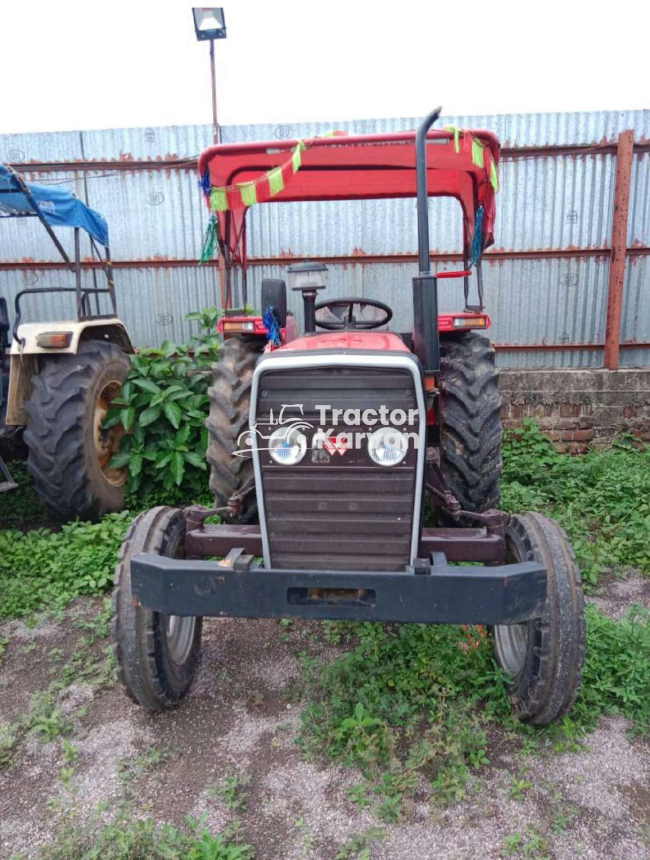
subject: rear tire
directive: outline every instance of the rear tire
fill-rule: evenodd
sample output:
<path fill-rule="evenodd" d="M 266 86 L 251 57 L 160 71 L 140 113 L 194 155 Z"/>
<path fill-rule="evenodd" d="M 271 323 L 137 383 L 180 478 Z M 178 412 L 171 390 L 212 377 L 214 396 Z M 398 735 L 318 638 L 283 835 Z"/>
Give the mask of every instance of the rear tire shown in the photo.
<path fill-rule="evenodd" d="M 495 368 L 495 353 L 488 339 L 473 331 L 442 339 L 440 343 L 441 357 L 439 414 L 440 426 L 440 466 L 448 487 L 459 502 L 463 510 L 480 513 L 500 506 L 499 482 L 502 469 L 501 445 L 502 441 L 501 400 L 498 389 L 498 374 Z"/>
<path fill-rule="evenodd" d="M 233 452 L 242 446 L 241 434 L 248 429 L 252 378 L 255 365 L 264 344 L 259 339 L 231 337 L 220 348 L 218 361 L 213 367 L 213 383 L 208 392 L 210 403 L 210 412 L 206 424 L 209 435 L 207 456 L 210 466 L 210 488 L 214 495 L 216 507 L 225 507 L 231 497 L 254 478 L 252 457 L 234 457 Z M 239 515 L 236 519 L 224 517 L 227 521 L 246 524 L 257 520 L 257 501 L 254 488 L 243 500 Z"/>
<path fill-rule="evenodd" d="M 107 465 L 119 446 L 119 438 L 123 432 L 121 426 L 103 432 L 101 424 L 112 399 L 118 395 L 129 370 L 129 357 L 117 346 L 109 342 L 88 341 L 81 344 L 76 355 L 47 356 L 41 359 L 40 372 L 32 378 L 32 396 L 25 406 L 29 421 L 23 436 L 28 450 L 27 466 L 33 478 L 36 491 L 57 519 L 79 518 L 93 521 L 107 513 L 123 509 L 126 470 L 110 470 Z"/>
<path fill-rule="evenodd" d="M 505 528 L 507 562 L 537 561 L 547 569 L 547 597 L 543 616 L 520 624 L 495 626 L 491 629 L 496 659 L 508 679 L 508 693 L 513 709 L 521 720 L 537 725 L 545 725 L 561 717 L 571 709 L 579 691 L 585 654 L 586 628 L 581 580 L 574 553 L 565 533 L 556 522 L 537 513 L 530 512 L 509 517 Z"/>
<path fill-rule="evenodd" d="M 158 507 L 143 513 L 135 518 L 122 546 L 116 571 L 113 598 L 113 643 L 118 679 L 126 695 L 135 703 L 151 710 L 160 710 L 174 706 L 186 695 L 192 682 L 199 659 L 202 628 L 202 617 L 168 616 L 134 605 L 131 588 L 131 560 L 134 555 L 145 552 L 171 557 L 181 557 L 184 548 L 185 520 L 179 510 L 167 507 Z"/>

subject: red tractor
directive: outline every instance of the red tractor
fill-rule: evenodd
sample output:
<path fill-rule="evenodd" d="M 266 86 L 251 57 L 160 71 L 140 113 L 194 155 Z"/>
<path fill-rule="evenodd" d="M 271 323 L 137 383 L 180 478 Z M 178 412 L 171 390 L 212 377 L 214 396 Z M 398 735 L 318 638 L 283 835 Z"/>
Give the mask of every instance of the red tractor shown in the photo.
<path fill-rule="evenodd" d="M 227 293 L 237 272 L 246 302 L 246 210 L 254 202 L 417 197 L 419 272 L 412 280 L 413 329 L 408 334 L 388 331 L 393 310 L 381 302 L 356 296 L 315 301 L 325 285 L 323 263 L 299 263 L 289 268 L 289 277 L 304 299 L 304 334 L 287 311 L 286 285 L 278 280 L 262 281 L 262 318 L 228 311 L 222 322 L 224 344 L 211 391 L 209 462 L 216 509 L 159 507 L 136 518 L 124 545 L 116 577 L 114 634 L 118 671 L 124 690 L 136 703 L 155 710 L 175 705 L 188 690 L 197 665 L 203 616 L 270 617 L 488 625 L 515 712 L 532 724 L 546 724 L 570 710 L 579 689 L 585 646 L 583 594 L 573 551 L 559 525 L 535 512 L 509 516 L 498 510 L 502 434 L 497 376 L 489 340 L 475 331 L 491 325 L 482 303 L 481 252 L 492 243 L 500 150 L 497 138 L 487 131 L 429 130 L 441 112 L 437 109 L 413 132 L 366 136 L 331 136 L 314 140 L 213 146 L 201 155 L 201 182 L 218 214 L 217 239 L 225 261 Z M 453 196 L 461 203 L 464 224 L 463 269 L 458 272 L 430 272 L 428 196 Z M 465 311 L 438 315 L 437 281 L 445 276 L 465 279 Z M 468 305 L 470 269 L 476 271 L 479 305 Z M 427 499 L 435 527 L 422 524 Z M 223 518 L 220 526 L 205 523 L 216 512 Z"/>

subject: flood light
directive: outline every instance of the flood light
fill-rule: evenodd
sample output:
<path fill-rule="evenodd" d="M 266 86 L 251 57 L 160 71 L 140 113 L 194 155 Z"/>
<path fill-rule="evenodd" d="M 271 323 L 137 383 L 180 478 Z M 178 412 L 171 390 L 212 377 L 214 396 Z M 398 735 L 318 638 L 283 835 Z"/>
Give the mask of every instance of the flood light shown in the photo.
<path fill-rule="evenodd" d="M 226 38 L 226 28 L 224 11 L 222 7 L 210 8 L 201 7 L 192 9 L 193 13 L 195 29 L 197 40 L 210 40 Z"/>

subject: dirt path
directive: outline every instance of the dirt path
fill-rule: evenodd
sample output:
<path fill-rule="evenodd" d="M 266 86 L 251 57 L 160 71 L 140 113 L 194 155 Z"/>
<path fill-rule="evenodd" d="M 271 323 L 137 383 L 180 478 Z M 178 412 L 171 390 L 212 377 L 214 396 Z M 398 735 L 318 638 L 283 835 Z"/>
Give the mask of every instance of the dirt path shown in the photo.
<path fill-rule="evenodd" d="M 106 673 L 102 601 L 79 601 L 59 619 L 47 618 L 31 628 L 13 621 L 1 627 L 0 640 L 9 639 L 0 669 L 0 724 L 16 725 L 32 707 L 30 728 L 23 727 L 0 772 L 0 858 L 22 851 L 28 858 L 53 837 L 67 810 L 74 809 L 83 821 L 105 805 L 104 817 L 120 804 L 162 822 L 181 824 L 187 815 L 205 816 L 205 825 L 216 833 L 238 821 L 242 840 L 254 846 L 258 860 L 324 860 L 359 857 L 365 845 L 374 860 L 460 860 L 464 858 L 619 858 L 645 860 L 650 856 L 650 744 L 631 735 L 624 718 L 608 718 L 574 751 L 523 756 L 510 737 L 496 729 L 491 737 L 489 766 L 478 772 L 468 798 L 442 809 L 418 796 L 407 805 L 403 821 L 388 826 L 351 802 L 346 790 L 361 780 L 356 771 L 307 759 L 296 742 L 300 730 L 302 661 L 305 653 L 325 663 L 336 651 L 321 640 L 317 623 L 293 624 L 290 631 L 275 621 L 214 620 L 206 622 L 203 657 L 198 677 L 187 700 L 175 711 L 152 716 L 130 704 Z M 601 607 L 615 612 L 622 600 L 617 580 L 600 595 Z M 627 602 L 647 599 L 646 579 L 627 587 Z M 67 682 L 63 689 L 42 693 L 61 677 Z"/>

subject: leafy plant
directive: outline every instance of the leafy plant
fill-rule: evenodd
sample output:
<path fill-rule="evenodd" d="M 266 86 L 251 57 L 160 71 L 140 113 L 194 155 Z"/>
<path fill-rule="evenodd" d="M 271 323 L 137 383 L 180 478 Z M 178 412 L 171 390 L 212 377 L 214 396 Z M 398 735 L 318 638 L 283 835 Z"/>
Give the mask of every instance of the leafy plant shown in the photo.
<path fill-rule="evenodd" d="M 385 828 L 371 827 L 358 834 L 355 834 L 348 838 L 344 844 L 340 847 L 335 856 L 334 860 L 370 860 L 371 856 L 371 848 L 372 844 L 385 839 L 387 834 Z"/>
<path fill-rule="evenodd" d="M 47 529 L 37 529 L 25 534 L 10 530 L 0 532 L 0 617 L 24 615 L 44 605 L 53 608 L 64 606 L 73 598 L 82 594 L 101 594 L 111 585 L 118 552 L 133 515 L 126 511 L 121 513 L 107 515 L 97 524 L 74 522 L 64 525 L 58 533 Z"/>
<path fill-rule="evenodd" d="M 539 510 L 557 519 L 567 531 L 577 555 L 584 581 L 595 584 L 603 570 L 633 567 L 650 574 L 650 447 L 625 439 L 618 440 L 609 449 L 592 451 L 582 456 L 559 455 L 550 440 L 541 433 L 534 421 L 526 419 L 521 427 L 506 432 L 503 452 L 504 466 L 502 485 L 502 505 L 508 511 Z"/>
<path fill-rule="evenodd" d="M 128 467 L 128 491 L 146 494 L 161 488 L 166 491 L 182 485 L 186 494 L 205 491 L 207 466 L 205 459 L 208 437 L 204 424 L 208 410 L 208 390 L 211 366 L 218 358 L 217 320 L 220 314 L 215 307 L 200 312 L 189 314 L 186 319 L 198 322 L 200 333 L 193 336 L 187 344 L 179 345 L 165 341 L 159 349 L 145 349 L 132 358 L 130 370 L 119 397 L 114 400 L 105 421 L 105 428 L 121 424 L 127 432 L 122 438 L 120 450 L 110 462 L 114 468 Z"/>
<path fill-rule="evenodd" d="M 12 752 L 16 743 L 16 728 L 13 724 L 0 723 L 0 768 L 12 765 Z"/>
<path fill-rule="evenodd" d="M 216 788 L 212 790 L 213 794 L 225 802 L 229 809 L 233 811 L 245 811 L 247 807 L 248 797 L 247 788 L 250 782 L 250 777 L 229 770 Z"/>
<path fill-rule="evenodd" d="M 38 693 L 33 698 L 33 707 L 28 717 L 27 728 L 29 733 L 36 736 L 44 742 L 49 742 L 70 731 L 70 724 L 61 711 L 45 693 Z"/>
<path fill-rule="evenodd" d="M 357 624 L 346 628 L 352 647 L 317 672 L 306 662 L 303 680 L 308 699 L 302 715 L 301 746 L 312 755 L 324 754 L 335 760 L 361 768 L 367 780 L 349 789 L 349 798 L 361 808 L 369 807 L 384 820 L 397 821 L 404 800 L 422 789 L 424 775 L 429 776 L 430 798 L 443 807 L 465 798 L 472 789 L 476 772 L 489 763 L 486 724 L 498 721 L 529 754 L 538 746 L 554 751 L 576 750 L 585 733 L 594 727 L 601 713 L 623 713 L 642 731 L 650 730 L 650 613 L 637 608 L 621 621 L 608 618 L 592 606 L 587 606 L 587 657 L 580 696 L 570 716 L 542 731 L 520 723 L 512 714 L 501 675 L 495 666 L 490 641 L 470 628 L 450 626 Z M 532 786 L 523 773 L 511 782 L 511 797 L 520 799 Z M 468 634 L 477 645 L 467 648 Z"/>
<path fill-rule="evenodd" d="M 38 860 L 113 860 L 253 860 L 253 851 L 250 846 L 230 841 L 225 836 L 212 834 L 196 821 L 188 818 L 187 827 L 182 830 L 170 825 L 159 825 L 152 820 L 137 818 L 124 810 L 109 824 L 102 823 L 100 815 L 83 822 L 75 814 L 68 815 L 67 819 L 54 840 L 40 849 L 37 855 Z"/>

